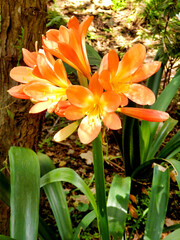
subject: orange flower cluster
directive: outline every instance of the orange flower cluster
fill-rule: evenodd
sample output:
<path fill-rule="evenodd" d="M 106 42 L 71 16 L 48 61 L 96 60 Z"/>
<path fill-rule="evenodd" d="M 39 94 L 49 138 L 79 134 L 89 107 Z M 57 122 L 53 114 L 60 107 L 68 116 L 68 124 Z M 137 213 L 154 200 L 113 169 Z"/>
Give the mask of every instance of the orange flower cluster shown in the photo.
<path fill-rule="evenodd" d="M 77 17 L 73 17 L 69 20 L 68 27 L 60 26 L 59 30 L 50 29 L 42 38 L 43 44 L 43 49 L 33 52 L 23 49 L 23 59 L 27 66 L 22 66 L 16 67 L 11 70 L 10 75 L 14 80 L 20 82 L 21 84 L 12 88 L 8 91 L 11 95 L 17 98 L 30 99 L 34 104 L 29 113 L 37 113 L 46 110 L 49 112 L 55 112 L 57 115 L 65 117 L 74 122 L 59 131 L 54 137 L 55 141 L 62 141 L 75 131 L 78 127 L 78 134 L 81 142 L 87 144 L 94 140 L 98 135 L 101 129 L 102 123 L 108 128 L 116 130 L 121 128 L 121 120 L 116 112 L 120 112 L 129 116 L 143 120 L 160 122 L 168 119 L 169 115 L 164 112 L 149 109 L 125 107 L 128 103 L 129 99 L 140 105 L 152 105 L 155 101 L 155 97 L 153 91 L 144 86 L 137 83 L 146 79 L 158 71 L 160 67 L 160 62 L 156 61 L 147 64 L 143 64 L 146 54 L 145 47 L 141 44 L 137 44 L 130 48 L 120 62 L 116 52 L 112 49 L 103 57 L 99 71 L 91 75 L 91 70 L 86 49 L 85 37 L 88 29 L 94 17 L 89 17 L 79 24 Z M 72 85 L 67 76 L 65 68 L 62 62 L 63 61 L 77 70 L 80 84 L 83 77 L 88 83 L 88 88 L 82 85 Z M 57 60 L 52 57 L 55 56 Z"/>

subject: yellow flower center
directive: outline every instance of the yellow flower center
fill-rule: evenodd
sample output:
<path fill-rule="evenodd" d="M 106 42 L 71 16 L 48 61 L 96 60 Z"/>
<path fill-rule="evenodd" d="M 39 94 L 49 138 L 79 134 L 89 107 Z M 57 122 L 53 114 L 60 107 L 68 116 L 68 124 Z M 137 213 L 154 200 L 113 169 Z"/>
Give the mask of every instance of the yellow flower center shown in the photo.
<path fill-rule="evenodd" d="M 132 84 L 132 80 L 131 76 L 125 79 L 119 79 L 116 77 L 112 79 L 111 79 L 110 83 L 112 88 L 114 92 L 119 93 L 126 93 L 128 92 L 130 87 Z"/>
<path fill-rule="evenodd" d="M 99 98 L 100 97 L 95 97 L 94 101 L 90 107 L 85 111 L 85 113 L 88 117 L 88 124 L 92 126 L 94 126 L 97 122 L 98 121 L 99 121 L 102 111 L 102 109 L 100 105 Z"/>

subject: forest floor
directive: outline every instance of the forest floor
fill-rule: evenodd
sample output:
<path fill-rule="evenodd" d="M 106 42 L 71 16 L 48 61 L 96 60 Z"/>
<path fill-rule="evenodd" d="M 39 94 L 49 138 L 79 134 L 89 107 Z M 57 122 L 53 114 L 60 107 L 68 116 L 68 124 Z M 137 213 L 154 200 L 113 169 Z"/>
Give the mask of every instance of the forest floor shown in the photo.
<path fill-rule="evenodd" d="M 135 7 L 131 3 L 123 9 L 115 12 L 110 5 L 105 6 L 97 0 L 93 2 L 89 0 L 69 1 L 56 0 L 55 4 L 49 3 L 49 9 L 58 11 L 63 18 L 68 20 L 72 16 L 76 16 L 80 22 L 84 20 L 86 16 L 93 15 L 94 19 L 89 29 L 87 36 L 87 42 L 96 49 L 101 57 L 109 51 L 109 49 L 113 49 L 117 51 L 120 57 L 126 52 L 129 47 L 136 43 L 141 43 L 145 45 L 147 49 L 147 56 L 145 60 L 147 62 L 151 61 L 154 57 L 156 53 L 155 45 L 158 41 L 153 39 L 149 31 L 143 23 L 140 14 L 144 7 L 143 2 Z M 89 179 L 90 183 L 93 176 L 92 144 L 86 145 L 81 144 L 76 133 L 72 134 L 67 140 L 60 143 L 56 143 L 52 141 L 53 136 L 58 130 L 67 124 L 67 120 L 50 115 L 46 117 L 43 128 L 43 132 L 39 149 L 50 157 L 53 161 L 56 167 L 69 167 L 73 169 L 84 179 Z M 141 213 L 138 204 L 142 204 L 141 197 L 145 201 L 149 201 L 149 194 L 151 181 L 144 182 L 133 180 L 132 187 L 131 203 L 129 206 L 129 215 L 128 220 L 129 226 L 126 228 L 127 236 L 131 235 L 131 239 L 136 240 L 141 239 L 144 229 L 144 219 L 140 218 Z M 105 131 L 104 143 L 103 148 L 105 164 L 105 174 L 108 189 L 114 174 L 125 175 L 122 157 L 112 131 Z M 78 222 L 84 213 L 78 211 L 78 207 L 79 203 L 87 204 L 87 200 L 70 184 L 65 184 L 64 186 L 67 193 L 69 206 L 73 209 L 71 214 L 74 219 L 74 225 L 77 226 Z M 176 183 L 172 182 L 172 186 L 169 203 L 169 208 L 166 219 L 165 225 L 169 226 L 176 223 L 180 223 L 180 208 L 178 203 L 179 199 Z M 43 215 L 46 217 L 48 205 L 46 199 L 42 199 L 41 209 Z M 98 239 L 93 231 L 98 230 L 92 227 L 87 238 L 81 239 Z M 176 106 L 172 104 L 169 111 L 176 119 L 175 110 Z M 51 225 L 55 222 L 51 213 L 46 221 Z M 94 181 L 92 179 L 91 187 L 92 191 L 95 191 Z M 130 225 L 136 224 L 136 229 L 133 229 Z M 163 233 L 162 239 L 168 234 Z M 81 217 L 77 217 L 78 213 Z"/>

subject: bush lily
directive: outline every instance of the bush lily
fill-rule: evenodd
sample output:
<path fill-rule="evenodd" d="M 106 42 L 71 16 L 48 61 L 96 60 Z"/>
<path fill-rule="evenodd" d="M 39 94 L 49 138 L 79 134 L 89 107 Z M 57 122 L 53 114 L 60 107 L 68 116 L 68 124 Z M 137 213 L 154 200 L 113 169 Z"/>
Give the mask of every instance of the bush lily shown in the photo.
<path fill-rule="evenodd" d="M 104 170 L 104 164 L 102 148 L 101 129 L 103 123 L 108 129 L 117 130 L 122 127 L 120 116 L 122 114 L 142 120 L 158 122 L 167 120 L 169 117 L 168 113 L 161 111 L 151 109 L 128 107 L 128 98 L 139 105 L 152 105 L 155 101 L 155 95 L 150 89 L 138 83 L 149 77 L 158 71 L 161 65 L 157 60 L 150 63 L 143 64 L 146 54 L 146 48 L 141 44 L 136 44 L 131 48 L 127 52 L 120 62 L 117 54 L 114 50 L 110 50 L 103 58 L 100 65 L 99 71 L 91 75 L 91 70 L 86 50 L 85 37 L 88 29 L 94 17 L 88 17 L 80 24 L 75 16 L 69 20 L 68 27 L 60 26 L 59 30 L 51 29 L 42 37 L 43 43 L 43 50 L 33 52 L 23 49 L 23 58 L 27 66 L 16 67 L 11 70 L 10 75 L 14 80 L 21 84 L 12 88 L 8 92 L 16 98 L 29 99 L 36 104 L 30 109 L 30 113 L 38 113 L 47 109 L 48 112 L 52 112 L 73 122 L 55 134 L 54 140 L 58 142 L 64 140 L 74 132 L 78 127 L 78 135 L 81 142 L 87 144 L 92 142 L 93 148 L 94 170 L 95 178 L 97 209 L 94 200 L 92 201 L 98 224 L 101 239 L 106 240 L 110 240 L 110 233 L 108 220 L 108 215 L 106 207 L 106 200 Z M 62 61 L 68 64 L 72 67 L 77 70 L 80 85 L 73 85 L 67 77 L 67 73 Z M 130 189 L 130 182 L 128 178 L 128 187 L 127 200 Z M 123 224 L 126 221 L 124 216 Z M 109 225 L 113 227 L 113 222 Z M 62 173 L 61 179 L 64 179 Z M 116 179 L 118 183 L 121 180 Z M 120 233 L 123 234 L 123 229 Z M 54 57 L 58 58 L 56 61 Z"/>

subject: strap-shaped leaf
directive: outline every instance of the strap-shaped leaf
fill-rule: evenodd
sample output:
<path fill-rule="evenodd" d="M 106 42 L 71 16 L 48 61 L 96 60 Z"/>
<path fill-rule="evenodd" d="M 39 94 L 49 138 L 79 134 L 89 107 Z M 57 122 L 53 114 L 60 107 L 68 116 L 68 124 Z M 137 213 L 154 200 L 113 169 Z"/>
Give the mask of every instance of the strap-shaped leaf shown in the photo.
<path fill-rule="evenodd" d="M 48 224 L 47 226 L 47 224 L 40 216 L 39 220 L 39 224 L 38 233 L 40 234 L 38 234 L 40 238 L 40 240 L 56 240 L 57 238 L 54 231 L 51 229 L 50 228 Z"/>
<path fill-rule="evenodd" d="M 126 176 L 131 176 L 132 172 L 140 165 L 140 149 L 139 144 L 140 146 L 139 137 L 139 124 L 138 120 L 127 116 L 126 115 L 123 119 L 122 141 L 122 148 L 123 152 L 122 152 L 125 168 Z"/>
<path fill-rule="evenodd" d="M 177 123 L 178 121 L 171 118 L 170 118 L 164 122 L 163 125 L 160 130 L 159 130 L 157 135 L 149 148 L 148 153 L 146 159 L 147 162 L 148 160 L 153 158 L 162 144 L 164 140 L 168 134 L 174 127 Z"/>
<path fill-rule="evenodd" d="M 168 162 L 172 165 L 175 171 L 175 176 L 180 190 L 180 160 L 171 159 L 167 159 L 169 160 L 165 160 Z"/>
<path fill-rule="evenodd" d="M 16 240 L 13 238 L 11 238 L 7 236 L 1 235 L 0 236 L 0 240 Z"/>
<path fill-rule="evenodd" d="M 165 146 L 160 152 L 157 156 L 157 157 L 162 158 L 171 158 L 173 157 L 172 153 L 176 154 L 177 153 L 180 151 L 180 131 L 178 132 L 177 132 Z M 177 152 L 176 150 L 177 148 Z"/>
<path fill-rule="evenodd" d="M 87 53 L 90 65 L 95 65 L 99 68 L 101 62 L 101 58 L 97 51 L 91 46 L 88 44 L 86 44 Z"/>
<path fill-rule="evenodd" d="M 161 66 L 159 70 L 152 76 L 148 78 L 146 82 L 146 86 L 151 89 L 154 93 L 157 98 L 157 96 L 161 80 L 165 65 L 166 65 L 168 58 L 166 58 L 161 64 Z M 157 52 L 155 57 L 154 60 L 157 61 L 161 58 L 162 53 L 162 49 L 160 48 Z M 151 106 L 146 107 L 149 108 L 151 108 Z"/>
<path fill-rule="evenodd" d="M 94 171 L 95 181 L 96 194 L 97 210 L 97 221 L 100 235 L 100 239 L 106 240 L 110 240 L 110 237 L 108 223 L 108 218 L 106 200 L 105 184 L 104 165 L 103 153 L 102 144 L 102 140 L 101 131 L 98 136 L 93 141 L 93 148 L 92 146 L 93 152 Z"/>
<path fill-rule="evenodd" d="M 18 147 L 11 147 L 9 151 L 10 166 L 11 178 L 10 183 L 11 181 L 11 189 L 10 204 L 11 208 L 10 225 L 10 237 L 20 240 L 36 240 L 38 233 L 39 211 L 40 187 L 40 173 L 39 162 L 36 154 L 30 149 Z"/>
<path fill-rule="evenodd" d="M 81 221 L 77 227 L 75 231 L 73 236 L 73 240 L 77 240 L 80 239 L 80 233 L 83 229 L 84 232 L 85 230 L 91 223 L 96 217 L 96 215 L 94 211 L 94 210 L 90 212 L 81 220 Z"/>
<path fill-rule="evenodd" d="M 72 226 L 69 212 L 64 191 L 60 182 L 53 182 L 43 187 L 53 212 L 56 222 L 62 240 L 71 240 L 73 235 L 72 232 Z M 55 168 L 51 160 L 47 155 L 40 153 L 38 153 L 39 163 L 40 161 L 41 176 L 49 172 Z"/>
<path fill-rule="evenodd" d="M 169 197 L 169 190 L 170 184 L 169 169 L 163 168 L 163 167 L 159 165 L 155 165 L 154 167 L 152 184 L 152 188 L 150 201 L 148 214 L 146 226 L 145 231 L 144 240 L 160 240 L 163 229 L 166 214 Z"/>
<path fill-rule="evenodd" d="M 175 75 L 168 85 L 165 88 L 160 95 L 156 101 L 152 106 L 152 109 L 164 111 L 166 111 L 170 103 L 174 97 L 177 91 L 180 86 L 180 69 Z"/>
<path fill-rule="evenodd" d="M 129 177 L 123 178 L 118 175 L 115 175 L 112 182 L 109 193 L 108 198 L 107 204 L 108 210 L 108 218 L 109 222 L 110 234 L 115 238 L 113 239 L 117 239 L 121 240 L 125 229 L 125 224 L 127 213 L 128 208 L 129 198 L 131 183 L 131 178 Z"/>
<path fill-rule="evenodd" d="M 179 240 L 180 238 L 180 229 L 177 229 L 171 233 L 166 237 L 165 236 L 164 240 Z"/>
<path fill-rule="evenodd" d="M 180 70 L 179 70 L 174 77 L 162 92 L 156 101 L 151 107 L 153 109 L 162 111 L 166 111 L 170 103 L 175 95 L 177 91 L 180 86 Z M 151 145 L 155 135 L 157 129 L 159 125 L 159 123 L 155 122 L 142 121 L 141 124 L 141 145 L 144 144 L 144 145 L 143 149 L 141 146 L 141 161 L 144 162 L 149 150 L 149 148 Z"/>
<path fill-rule="evenodd" d="M 0 198 L 3 202 L 9 206 L 10 204 L 10 185 L 8 180 L 1 171 L 0 174 Z"/>
<path fill-rule="evenodd" d="M 79 190 L 83 192 L 91 203 L 97 216 L 97 208 L 94 196 L 89 188 L 83 180 L 73 169 L 67 168 L 58 168 L 60 169 L 55 169 L 49 172 L 42 177 L 41 178 L 40 182 L 40 186 L 43 187 L 48 184 L 55 182 L 62 181 L 68 182 L 79 188 Z"/>

